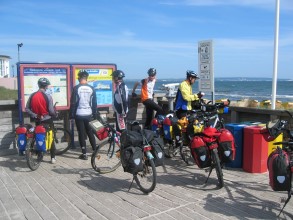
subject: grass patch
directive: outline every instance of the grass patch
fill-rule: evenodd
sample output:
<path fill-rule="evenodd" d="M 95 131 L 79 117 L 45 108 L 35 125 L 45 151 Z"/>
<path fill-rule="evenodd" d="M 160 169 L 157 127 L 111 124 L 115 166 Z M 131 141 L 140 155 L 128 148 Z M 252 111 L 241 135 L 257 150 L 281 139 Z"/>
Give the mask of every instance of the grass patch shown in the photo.
<path fill-rule="evenodd" d="M 4 87 L 0 86 L 0 100 L 17 100 L 18 98 L 18 90 L 14 90 L 8 89 Z"/>

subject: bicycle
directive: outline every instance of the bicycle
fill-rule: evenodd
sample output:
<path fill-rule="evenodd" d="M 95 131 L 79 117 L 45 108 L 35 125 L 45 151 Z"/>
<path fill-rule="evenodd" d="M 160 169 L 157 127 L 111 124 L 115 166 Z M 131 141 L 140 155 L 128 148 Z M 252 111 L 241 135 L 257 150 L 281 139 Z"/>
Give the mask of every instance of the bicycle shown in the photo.
<path fill-rule="evenodd" d="M 96 135 L 99 139 L 105 140 L 108 136 L 108 139 L 99 144 L 93 153 L 91 157 L 91 164 L 94 170 L 101 174 L 109 173 L 115 171 L 121 164 L 121 151 L 120 146 L 121 148 L 121 133 L 115 130 L 114 126 L 104 122 L 102 123 L 97 120 L 95 122 L 91 123 Z M 156 171 L 155 164 L 153 160 L 154 158 L 151 152 L 152 146 L 146 143 L 142 148 L 143 153 L 142 162 L 142 169 L 138 172 L 133 173 L 133 179 L 129 189 L 130 190 L 134 180 L 137 184 L 140 190 L 145 193 L 148 193 L 153 191 L 156 185 Z M 128 125 L 130 125 L 130 131 L 133 131 L 133 127 L 139 126 L 139 122 L 135 121 L 133 122 L 129 122 Z M 98 136 L 98 132 L 100 132 L 101 136 Z M 97 123 L 96 127 L 92 124 Z"/>
<path fill-rule="evenodd" d="M 43 130 L 45 136 L 51 133 L 52 137 L 46 137 L 47 139 L 51 139 L 51 141 L 47 141 L 46 145 L 49 145 L 44 148 L 46 149 L 39 150 L 36 141 L 36 127 L 33 127 L 29 129 L 29 135 L 27 140 L 27 144 L 25 152 L 27 164 L 30 169 L 34 171 L 35 170 L 39 167 L 44 155 L 44 153 L 48 152 L 51 148 L 52 144 L 54 144 L 56 149 L 55 155 L 60 155 L 64 153 L 71 148 L 71 143 L 72 141 L 71 134 L 67 129 L 60 127 L 56 127 L 54 121 L 58 121 L 60 120 L 60 116 L 58 113 L 55 119 L 54 117 L 53 123 L 50 125 L 41 123 L 40 126 L 42 126 L 46 129 Z M 54 106 L 56 106 L 56 102 Z"/>
<path fill-rule="evenodd" d="M 283 132 L 284 136 L 286 135 L 287 139 L 287 141 L 276 142 L 272 144 L 278 146 L 276 147 L 282 146 L 281 150 L 285 151 L 288 155 L 289 159 L 288 170 L 290 176 L 289 179 L 289 185 L 290 183 L 289 189 L 286 190 L 288 195 L 287 199 L 283 199 L 281 200 L 285 203 L 279 213 L 278 218 L 282 212 L 287 204 L 290 200 L 293 193 L 292 184 L 293 163 L 293 130 L 289 130 L 288 127 L 288 121 L 284 120 L 276 119 L 277 120 L 269 121 L 266 125 L 266 127 L 268 132 L 270 136 L 265 138 L 266 141 L 272 141 L 279 136 L 279 134 Z M 289 115 L 292 120 L 293 116 L 290 112 L 286 110 L 285 112 Z"/>
<path fill-rule="evenodd" d="M 98 145 L 94 151 L 91 156 L 91 164 L 93 169 L 99 173 L 103 174 L 112 172 L 116 170 L 121 164 L 120 155 L 120 139 L 121 133 L 115 130 L 113 126 L 107 123 L 104 123 L 102 128 L 98 131 L 94 132 L 98 138 L 99 140 L 103 140 L 108 137 L 108 139 L 99 144 Z"/>

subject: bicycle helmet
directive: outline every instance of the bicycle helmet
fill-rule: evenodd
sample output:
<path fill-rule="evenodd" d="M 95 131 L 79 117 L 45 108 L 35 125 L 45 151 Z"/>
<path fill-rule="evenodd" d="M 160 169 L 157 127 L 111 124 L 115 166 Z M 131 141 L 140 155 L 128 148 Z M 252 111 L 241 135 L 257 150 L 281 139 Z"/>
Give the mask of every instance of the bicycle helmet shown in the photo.
<path fill-rule="evenodd" d="M 80 70 L 78 73 L 78 78 L 88 78 L 89 75 L 87 71 L 84 70 Z"/>
<path fill-rule="evenodd" d="M 125 75 L 123 71 L 119 70 L 115 70 L 112 74 L 113 77 L 119 77 L 117 78 L 122 79 L 124 76 L 125 78 Z"/>
<path fill-rule="evenodd" d="M 156 69 L 154 68 L 150 68 L 148 71 L 148 75 L 151 76 L 155 76 L 156 74 Z"/>
<path fill-rule="evenodd" d="M 38 86 L 41 88 L 43 88 L 49 85 L 50 85 L 50 81 L 46 78 L 40 78 L 38 81 Z"/>
<path fill-rule="evenodd" d="M 188 77 L 192 77 L 198 79 L 199 79 L 198 74 L 197 76 L 197 72 L 196 74 L 195 72 L 191 70 L 187 70 L 186 72 L 186 76 Z"/>

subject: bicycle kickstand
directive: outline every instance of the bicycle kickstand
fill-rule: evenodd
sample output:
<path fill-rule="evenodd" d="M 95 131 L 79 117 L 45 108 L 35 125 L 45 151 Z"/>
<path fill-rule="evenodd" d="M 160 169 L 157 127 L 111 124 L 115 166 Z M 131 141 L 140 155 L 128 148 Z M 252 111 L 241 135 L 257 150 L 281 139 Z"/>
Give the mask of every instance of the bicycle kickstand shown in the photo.
<path fill-rule="evenodd" d="M 210 176 L 213 169 L 212 166 L 209 168 L 209 173 L 205 182 L 205 184 L 206 184 Z"/>
<path fill-rule="evenodd" d="M 129 192 L 131 188 L 134 181 L 134 175 L 133 178 L 128 190 L 128 192 Z"/>

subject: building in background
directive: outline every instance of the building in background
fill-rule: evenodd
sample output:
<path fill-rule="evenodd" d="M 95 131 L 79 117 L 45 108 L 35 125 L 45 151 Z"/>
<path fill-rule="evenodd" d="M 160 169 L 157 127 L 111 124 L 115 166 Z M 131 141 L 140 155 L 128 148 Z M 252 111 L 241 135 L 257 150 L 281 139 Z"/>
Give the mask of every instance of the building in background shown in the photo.
<path fill-rule="evenodd" d="M 10 71 L 10 61 L 11 57 L 6 55 L 0 55 L 0 78 L 9 78 L 10 74 L 9 75 Z"/>

